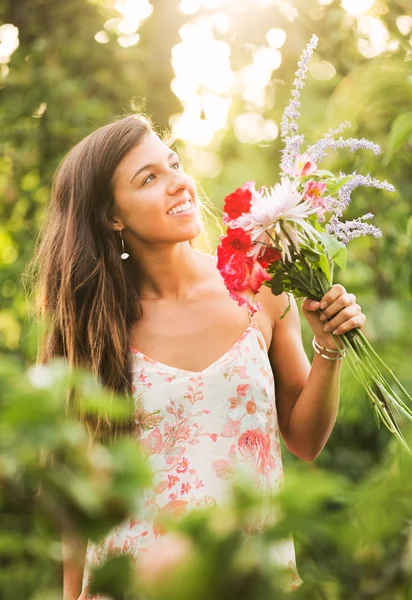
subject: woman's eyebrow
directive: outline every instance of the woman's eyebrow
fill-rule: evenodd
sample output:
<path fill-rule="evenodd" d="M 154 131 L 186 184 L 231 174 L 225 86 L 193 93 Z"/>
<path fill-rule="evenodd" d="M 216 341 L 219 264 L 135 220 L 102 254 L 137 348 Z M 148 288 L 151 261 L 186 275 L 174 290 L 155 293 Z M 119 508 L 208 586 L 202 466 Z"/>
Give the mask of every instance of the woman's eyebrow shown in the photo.
<path fill-rule="evenodd" d="M 154 167 L 156 165 L 152 163 L 145 165 L 136 171 L 130 180 L 129 183 L 131 183 L 137 175 L 138 175 L 143 171 Z M 179 158 L 175 151 L 171 151 L 168 156 L 168 160 L 169 160 L 173 157 Z"/>

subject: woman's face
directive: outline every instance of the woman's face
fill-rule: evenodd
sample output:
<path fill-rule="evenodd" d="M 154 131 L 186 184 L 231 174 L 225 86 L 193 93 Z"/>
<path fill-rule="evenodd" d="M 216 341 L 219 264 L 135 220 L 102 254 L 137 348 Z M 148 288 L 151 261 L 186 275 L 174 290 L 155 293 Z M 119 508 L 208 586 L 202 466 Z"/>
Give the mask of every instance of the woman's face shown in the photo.
<path fill-rule="evenodd" d="M 194 182 L 181 168 L 177 154 L 164 144 L 154 132 L 150 131 L 144 138 L 141 143 L 130 151 L 118 165 L 114 174 L 115 222 L 113 229 L 122 229 L 122 235 L 127 241 L 138 240 L 144 243 L 176 243 L 193 239 L 200 233 L 201 225 L 197 208 L 196 188 Z"/>

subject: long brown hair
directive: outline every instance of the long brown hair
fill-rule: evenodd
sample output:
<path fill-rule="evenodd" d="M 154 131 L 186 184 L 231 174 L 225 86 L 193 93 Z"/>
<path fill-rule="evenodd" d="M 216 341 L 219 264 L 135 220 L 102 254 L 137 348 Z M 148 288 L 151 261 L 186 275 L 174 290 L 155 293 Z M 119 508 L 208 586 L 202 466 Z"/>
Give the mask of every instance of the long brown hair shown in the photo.
<path fill-rule="evenodd" d="M 32 289 L 35 314 L 40 321 L 45 320 L 51 323 L 38 346 L 37 363 L 44 364 L 54 357 L 63 356 L 71 366 L 88 369 L 109 390 L 130 398 L 132 390 L 131 356 L 127 346 L 131 324 L 142 315 L 138 294 L 136 275 L 128 261 L 121 261 L 120 235 L 110 227 L 114 201 L 113 175 L 118 164 L 131 149 L 140 143 L 152 128 L 148 119 L 142 115 L 131 115 L 100 128 L 78 143 L 64 158 L 53 179 L 51 197 L 36 249 L 28 270 L 35 283 Z M 117 434 L 119 427 L 107 423 L 110 433 Z M 97 419 L 97 429 L 102 428 L 102 421 Z M 131 421 L 127 428 L 131 432 L 134 426 Z M 94 420 L 94 434 L 98 433 Z"/>

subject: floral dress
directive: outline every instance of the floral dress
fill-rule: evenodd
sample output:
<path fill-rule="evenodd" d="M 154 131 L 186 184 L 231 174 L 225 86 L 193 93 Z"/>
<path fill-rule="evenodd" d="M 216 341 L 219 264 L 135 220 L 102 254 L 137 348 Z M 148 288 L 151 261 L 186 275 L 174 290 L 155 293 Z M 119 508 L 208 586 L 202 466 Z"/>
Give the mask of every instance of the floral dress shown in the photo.
<path fill-rule="evenodd" d="M 136 406 L 136 424 L 139 441 L 148 454 L 148 461 L 154 475 L 152 488 L 145 494 L 138 518 L 133 518 L 117 526 L 98 544 L 89 544 L 86 556 L 82 598 L 89 600 L 87 593 L 91 567 L 102 562 L 110 552 L 126 552 L 137 558 L 153 544 L 159 541 L 163 533 L 159 517 L 165 514 L 180 517 L 192 507 L 215 506 L 228 501 L 234 465 L 241 463 L 252 469 L 260 491 L 273 493 L 283 485 L 283 472 L 275 398 L 274 379 L 263 336 L 253 316 L 250 313 L 250 324 L 233 346 L 221 357 L 202 371 L 194 372 L 165 365 L 130 347 L 133 357 L 133 388 Z M 291 537 L 274 548 L 274 561 L 292 569 L 289 587 L 294 590 L 302 583 L 296 570 L 293 539 Z"/>

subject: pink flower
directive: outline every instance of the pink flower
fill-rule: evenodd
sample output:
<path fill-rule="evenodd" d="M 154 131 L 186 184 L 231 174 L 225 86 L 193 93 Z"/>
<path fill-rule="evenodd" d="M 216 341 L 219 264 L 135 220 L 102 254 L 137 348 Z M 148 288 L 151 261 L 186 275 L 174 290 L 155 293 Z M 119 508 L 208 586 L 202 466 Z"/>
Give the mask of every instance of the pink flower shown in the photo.
<path fill-rule="evenodd" d="M 297 155 L 295 161 L 294 167 L 290 168 L 283 168 L 284 171 L 292 175 L 299 177 L 303 177 L 311 175 L 317 171 L 317 165 L 307 153 L 303 155 Z"/>
<path fill-rule="evenodd" d="M 203 487 L 204 487 L 204 484 L 197 476 L 196 479 L 194 483 L 196 491 L 197 490 L 198 490 Z"/>
<path fill-rule="evenodd" d="M 173 487 L 176 483 L 180 481 L 180 478 L 177 476 L 168 474 L 168 487 L 169 489 Z"/>
<path fill-rule="evenodd" d="M 326 183 L 312 180 L 309 180 L 306 184 L 304 190 L 304 198 L 310 202 L 312 206 L 320 209 L 320 213 L 326 210 L 326 203 L 323 195 L 326 189 Z"/>
<path fill-rule="evenodd" d="M 187 493 L 189 492 L 191 488 L 191 484 L 187 482 L 181 484 L 181 494 Z"/>
<path fill-rule="evenodd" d="M 176 467 L 176 472 L 179 473 L 185 473 L 188 467 L 188 462 L 187 458 L 183 457 L 182 459 Z"/>
<path fill-rule="evenodd" d="M 164 446 L 161 432 L 158 426 L 152 430 L 146 438 L 141 438 L 141 445 L 144 450 L 149 454 L 159 454 L 163 450 Z"/>
<path fill-rule="evenodd" d="M 245 431 L 238 439 L 238 448 L 241 455 L 248 461 L 253 461 L 260 473 L 264 474 L 268 469 L 273 468 L 274 460 L 270 453 L 271 448 L 269 436 L 259 429 Z"/>
<path fill-rule="evenodd" d="M 239 397 L 245 397 L 247 391 L 250 386 L 250 384 L 240 384 L 237 386 L 236 393 L 237 393 Z"/>

